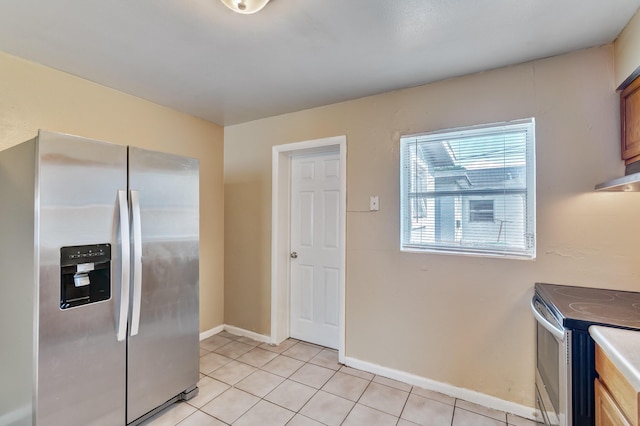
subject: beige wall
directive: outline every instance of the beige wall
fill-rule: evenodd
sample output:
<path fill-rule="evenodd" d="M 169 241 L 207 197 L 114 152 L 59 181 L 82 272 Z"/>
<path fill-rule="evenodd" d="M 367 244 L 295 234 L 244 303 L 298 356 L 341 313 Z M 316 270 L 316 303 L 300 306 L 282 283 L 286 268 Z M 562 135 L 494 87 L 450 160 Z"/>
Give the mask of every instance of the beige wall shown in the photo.
<path fill-rule="evenodd" d="M 640 68 L 640 8 L 638 10 L 618 37 L 614 43 L 615 51 L 615 87 L 620 86 L 626 79 Z"/>
<path fill-rule="evenodd" d="M 223 260 L 223 130 L 219 126 L 55 70 L 0 53 L 0 150 L 34 137 L 39 128 L 47 130 L 72 134 L 122 144 L 132 145 L 195 157 L 200 160 L 201 172 L 200 184 L 201 214 L 200 305 L 200 330 L 207 330 L 223 323 L 224 307 Z"/>
<path fill-rule="evenodd" d="M 594 184 L 624 173 L 619 155 L 618 98 L 614 90 L 613 47 L 611 45 L 497 70 L 225 128 L 225 323 L 270 335 L 271 146 L 344 134 L 347 138 L 347 208 L 346 355 L 529 406 L 534 406 L 534 322 L 528 307 L 535 281 L 634 290 L 640 290 L 640 223 L 636 220 L 640 205 L 639 194 L 593 193 Z M 399 252 L 399 136 L 403 134 L 521 118 L 536 117 L 537 161 L 537 259 L 530 261 Z M 380 212 L 367 212 L 369 195 L 380 195 Z"/>

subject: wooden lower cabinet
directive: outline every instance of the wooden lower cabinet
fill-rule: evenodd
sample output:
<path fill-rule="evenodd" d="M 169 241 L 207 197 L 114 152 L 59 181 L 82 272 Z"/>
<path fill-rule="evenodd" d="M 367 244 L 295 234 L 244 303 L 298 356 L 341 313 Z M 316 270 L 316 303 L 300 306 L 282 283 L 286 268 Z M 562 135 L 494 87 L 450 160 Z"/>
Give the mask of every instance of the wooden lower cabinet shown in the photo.
<path fill-rule="evenodd" d="M 595 345 L 595 352 L 596 370 L 599 376 L 594 382 L 595 388 L 595 404 L 596 426 L 639 426 L 640 408 L 640 392 L 636 389 L 616 366 L 598 344 Z"/>
<path fill-rule="evenodd" d="M 601 383 L 599 379 L 595 379 L 595 412 L 596 418 L 595 422 L 596 426 L 632 426 L 632 424 L 628 421 L 615 401 L 609 392 Z"/>

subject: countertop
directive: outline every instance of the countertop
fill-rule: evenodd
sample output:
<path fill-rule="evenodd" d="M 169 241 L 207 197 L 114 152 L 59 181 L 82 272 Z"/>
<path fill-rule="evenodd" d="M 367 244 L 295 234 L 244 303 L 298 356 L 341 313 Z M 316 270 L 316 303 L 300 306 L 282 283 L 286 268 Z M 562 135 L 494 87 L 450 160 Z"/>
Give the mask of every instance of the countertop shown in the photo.
<path fill-rule="evenodd" d="M 636 331 L 602 326 L 590 326 L 589 332 L 593 339 L 598 344 L 613 363 L 637 391 L 640 391 L 640 331 Z"/>

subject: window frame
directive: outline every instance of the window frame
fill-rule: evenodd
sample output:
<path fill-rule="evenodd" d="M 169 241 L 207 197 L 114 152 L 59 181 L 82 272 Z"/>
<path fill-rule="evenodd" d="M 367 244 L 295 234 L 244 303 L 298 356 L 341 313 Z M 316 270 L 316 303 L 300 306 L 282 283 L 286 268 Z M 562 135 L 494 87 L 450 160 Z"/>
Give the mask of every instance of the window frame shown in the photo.
<path fill-rule="evenodd" d="M 454 128 L 404 135 L 400 137 L 399 161 L 400 165 L 400 251 L 407 252 L 465 255 L 531 260 L 536 258 L 536 197 L 535 118 L 530 118 L 472 126 Z M 503 247 L 495 247 L 485 243 L 459 245 L 436 243 L 411 242 L 410 235 L 416 224 L 412 224 L 411 200 L 416 199 L 421 203 L 428 203 L 423 199 L 430 196 L 432 201 L 446 195 L 447 191 L 408 190 L 411 177 L 411 162 L 416 161 L 415 155 L 409 151 L 412 144 L 424 143 L 463 137 L 484 136 L 498 133 L 502 128 L 504 133 L 516 131 L 525 132 L 525 190 L 514 190 L 513 194 L 521 194 L 523 205 L 522 220 L 524 232 L 519 239 L 521 246 L 513 244 Z M 482 200 L 483 196 L 475 199 L 474 195 L 491 196 L 491 191 L 481 191 L 477 194 L 467 193 L 459 197 L 462 203 L 467 203 L 469 223 L 482 224 L 483 221 L 471 221 L 470 201 Z M 443 231 L 437 228 L 433 223 L 430 229 L 434 236 Z M 423 160 L 421 165 L 415 166 L 415 170 L 427 168 Z M 460 227 L 458 217 L 454 217 L 455 229 Z M 509 189 L 498 191 L 501 195 L 510 194 Z M 426 185 L 422 181 L 413 181 L 413 185 Z M 494 214 L 496 206 L 494 201 Z"/>

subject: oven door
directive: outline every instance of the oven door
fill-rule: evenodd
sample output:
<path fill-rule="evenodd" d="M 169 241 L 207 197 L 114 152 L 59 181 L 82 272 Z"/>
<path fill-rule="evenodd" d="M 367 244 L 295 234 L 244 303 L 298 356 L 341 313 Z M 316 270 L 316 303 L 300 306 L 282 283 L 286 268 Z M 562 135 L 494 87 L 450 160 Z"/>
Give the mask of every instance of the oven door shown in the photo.
<path fill-rule="evenodd" d="M 551 426 L 572 426 L 571 411 L 571 330 L 564 329 L 553 316 L 539 296 L 534 294 L 531 304 L 531 309 L 536 321 L 536 401 L 545 424 Z"/>

